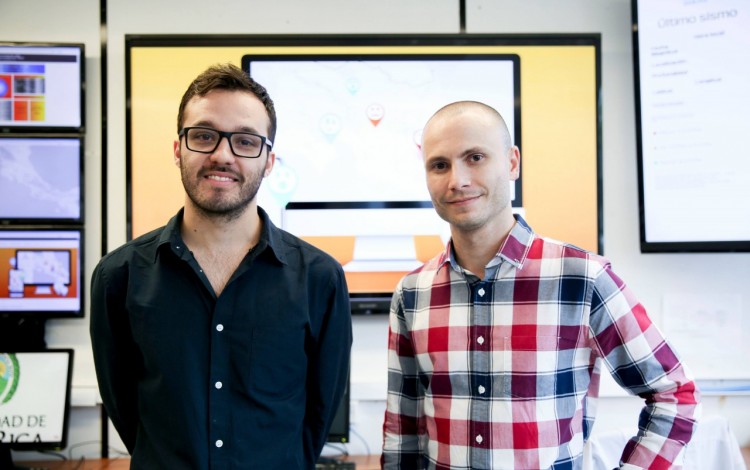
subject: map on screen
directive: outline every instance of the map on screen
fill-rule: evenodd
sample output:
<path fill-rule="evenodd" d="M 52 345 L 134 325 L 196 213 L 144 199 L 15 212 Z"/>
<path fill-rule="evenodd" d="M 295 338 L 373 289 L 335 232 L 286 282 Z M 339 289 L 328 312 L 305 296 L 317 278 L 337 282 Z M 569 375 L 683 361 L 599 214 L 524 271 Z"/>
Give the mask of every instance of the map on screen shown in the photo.
<path fill-rule="evenodd" d="M 81 219 L 81 141 L 77 138 L 43 138 L 0 138 L 0 219 Z"/>
<path fill-rule="evenodd" d="M 287 202 L 429 201 L 421 154 L 421 130 L 428 119 L 439 108 L 453 101 L 478 100 L 495 107 L 506 118 L 510 132 L 514 136 L 514 106 L 517 88 L 514 83 L 518 56 L 495 56 L 490 60 L 428 60 L 379 60 L 373 57 L 362 60 L 308 59 L 268 58 L 250 57 L 248 68 L 252 77 L 267 88 L 274 100 L 280 119 L 274 149 L 279 160 L 265 187 L 282 208 Z"/>

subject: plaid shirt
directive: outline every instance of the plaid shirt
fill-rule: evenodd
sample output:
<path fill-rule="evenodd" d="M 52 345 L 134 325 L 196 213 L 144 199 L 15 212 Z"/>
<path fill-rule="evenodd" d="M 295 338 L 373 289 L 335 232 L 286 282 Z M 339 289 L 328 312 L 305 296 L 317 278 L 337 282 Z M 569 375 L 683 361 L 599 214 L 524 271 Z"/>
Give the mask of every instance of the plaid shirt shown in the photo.
<path fill-rule="evenodd" d="M 394 295 L 390 312 L 388 397 L 384 426 L 383 468 L 388 469 L 581 469 L 584 444 L 594 423 L 601 365 L 605 365 L 616 381 L 630 393 L 645 399 L 637 436 L 631 438 L 622 455 L 623 469 L 656 469 L 679 468 L 684 446 L 691 438 L 699 409 L 699 392 L 686 369 L 631 292 L 611 270 L 608 260 L 573 246 L 537 236 L 521 217 L 517 221 L 482 280 L 455 264 L 450 248 L 401 280 Z"/>

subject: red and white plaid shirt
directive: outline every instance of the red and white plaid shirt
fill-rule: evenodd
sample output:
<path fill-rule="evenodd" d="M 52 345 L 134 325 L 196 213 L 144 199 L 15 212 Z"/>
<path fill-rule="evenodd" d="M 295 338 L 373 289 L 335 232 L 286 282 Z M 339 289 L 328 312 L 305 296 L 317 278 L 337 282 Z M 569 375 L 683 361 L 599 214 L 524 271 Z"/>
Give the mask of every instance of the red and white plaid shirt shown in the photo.
<path fill-rule="evenodd" d="M 486 279 L 480 279 L 457 265 L 448 246 L 445 252 L 403 278 L 394 295 L 390 312 L 388 397 L 384 426 L 383 468 L 388 469 L 581 469 L 584 443 L 588 438 L 595 416 L 600 367 L 603 363 L 622 388 L 646 400 L 639 422 L 639 432 L 629 442 L 622 455 L 623 469 L 658 469 L 679 468 L 683 447 L 691 438 L 699 408 L 699 392 L 684 366 L 631 292 L 612 271 L 607 259 L 567 244 L 537 236 L 519 216 L 515 226 L 487 270 Z"/>

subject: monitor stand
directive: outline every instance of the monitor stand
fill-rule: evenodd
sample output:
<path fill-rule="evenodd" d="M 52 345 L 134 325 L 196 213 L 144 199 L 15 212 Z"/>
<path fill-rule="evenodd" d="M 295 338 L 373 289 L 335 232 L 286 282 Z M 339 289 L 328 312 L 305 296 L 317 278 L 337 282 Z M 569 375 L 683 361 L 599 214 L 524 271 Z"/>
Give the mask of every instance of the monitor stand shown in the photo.
<path fill-rule="evenodd" d="M 355 240 L 353 259 L 342 267 L 348 272 L 410 272 L 423 264 L 417 258 L 414 237 L 410 235 L 389 236 L 357 236 Z"/>
<path fill-rule="evenodd" d="M 0 444 L 0 470 L 31 470 L 31 468 L 21 466 L 14 464 L 11 453 L 10 447 L 6 445 Z M 36 467 L 33 469 L 36 470 Z"/>
<path fill-rule="evenodd" d="M 4 445 L 0 445 L 0 469 L 14 469 L 15 467 L 13 463 L 10 448 Z"/>
<path fill-rule="evenodd" d="M 11 455 L 10 448 L 6 445 L 0 443 L 0 470 L 52 470 L 52 467 L 41 467 L 35 463 L 33 467 L 23 467 L 23 461 L 17 464 L 13 462 L 13 456 Z"/>

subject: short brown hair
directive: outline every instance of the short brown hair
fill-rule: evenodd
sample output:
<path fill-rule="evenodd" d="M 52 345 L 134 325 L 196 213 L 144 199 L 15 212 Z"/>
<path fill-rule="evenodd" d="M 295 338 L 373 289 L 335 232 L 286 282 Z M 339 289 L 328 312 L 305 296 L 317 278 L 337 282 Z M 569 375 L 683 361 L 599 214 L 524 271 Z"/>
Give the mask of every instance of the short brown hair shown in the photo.
<path fill-rule="evenodd" d="M 269 118 L 268 139 L 274 142 L 277 124 L 274 104 L 265 88 L 254 80 L 245 72 L 233 64 L 215 64 L 196 77 L 183 95 L 179 108 L 177 120 L 178 126 L 178 132 L 182 129 L 185 109 L 188 102 L 195 96 L 204 96 L 211 91 L 217 89 L 233 91 L 246 91 L 254 95 L 263 103 Z"/>

